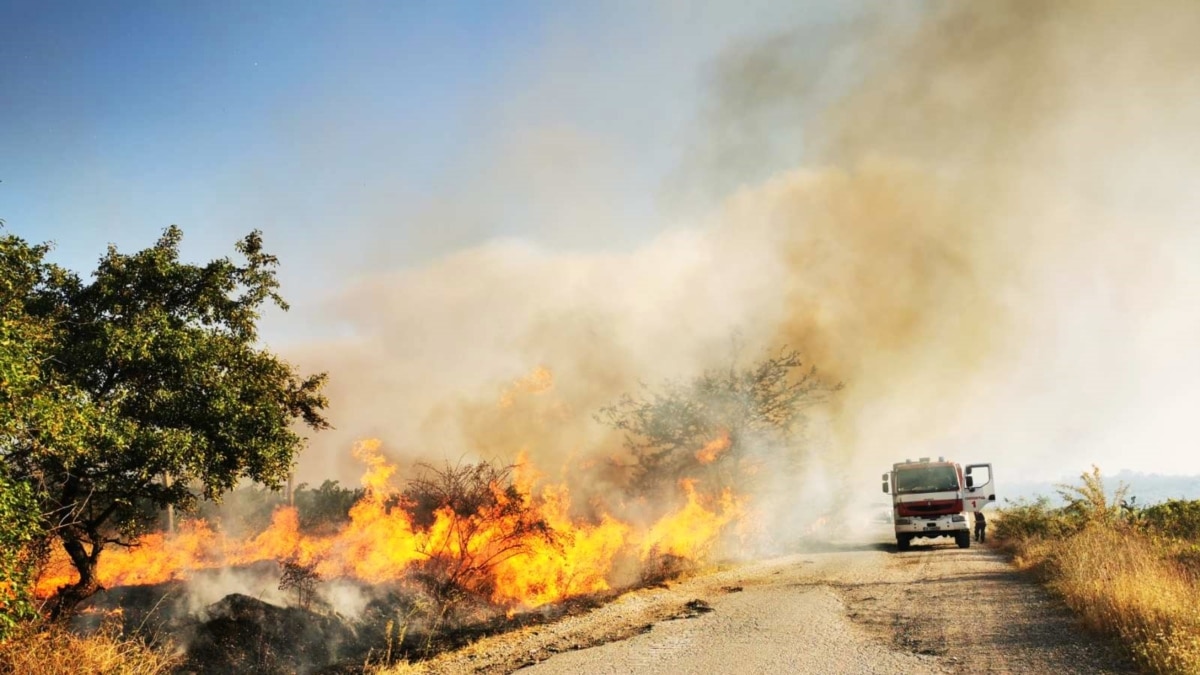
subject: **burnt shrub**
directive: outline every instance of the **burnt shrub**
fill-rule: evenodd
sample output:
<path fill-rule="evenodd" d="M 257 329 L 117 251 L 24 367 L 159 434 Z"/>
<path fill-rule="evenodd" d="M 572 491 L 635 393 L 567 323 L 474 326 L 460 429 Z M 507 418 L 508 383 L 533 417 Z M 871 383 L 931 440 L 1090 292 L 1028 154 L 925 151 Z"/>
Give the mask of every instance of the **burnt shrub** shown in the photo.
<path fill-rule="evenodd" d="M 198 675 L 215 675 L 219 673 L 311 673 L 345 660 L 362 658 L 362 653 L 352 627 L 335 617 L 318 614 L 299 608 L 279 607 L 245 595 L 232 594 L 205 609 L 206 619 L 192 626 L 186 635 L 189 646 L 187 660 L 181 671 Z"/>
<path fill-rule="evenodd" d="M 315 596 L 316 584 L 320 581 L 320 577 L 317 573 L 313 564 L 306 565 L 294 560 L 284 560 L 279 562 L 282 572 L 278 589 L 282 591 L 295 591 L 297 595 L 297 605 L 305 610 L 309 608 Z"/>

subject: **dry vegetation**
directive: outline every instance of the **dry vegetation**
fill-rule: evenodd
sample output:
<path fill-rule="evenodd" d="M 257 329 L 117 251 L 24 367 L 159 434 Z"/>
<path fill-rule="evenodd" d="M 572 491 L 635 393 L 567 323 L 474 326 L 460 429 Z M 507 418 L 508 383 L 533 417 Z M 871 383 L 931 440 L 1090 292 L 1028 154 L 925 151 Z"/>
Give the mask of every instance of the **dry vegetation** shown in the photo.
<path fill-rule="evenodd" d="M 24 675 L 59 675 L 63 673 L 91 673 L 99 675 L 157 675 L 171 672 L 180 660 L 168 644 L 152 648 L 140 640 L 122 637 L 117 623 L 107 625 L 91 635 L 82 636 L 63 627 L 52 624 L 23 623 L 8 638 L 0 643 L 0 673 L 18 673 Z"/>
<path fill-rule="evenodd" d="M 1080 486 L 1061 486 L 1060 492 L 1067 506 L 1052 508 L 1048 499 L 1019 502 L 1003 511 L 997 525 L 997 540 L 1013 554 L 1016 565 L 1033 571 L 1075 611 L 1089 628 L 1119 640 L 1143 669 L 1156 673 L 1200 673 L 1200 561 L 1200 501 L 1170 501 L 1141 509 L 1126 499 L 1124 485 L 1110 497 L 1104 488 L 1098 468 L 1082 475 Z"/>

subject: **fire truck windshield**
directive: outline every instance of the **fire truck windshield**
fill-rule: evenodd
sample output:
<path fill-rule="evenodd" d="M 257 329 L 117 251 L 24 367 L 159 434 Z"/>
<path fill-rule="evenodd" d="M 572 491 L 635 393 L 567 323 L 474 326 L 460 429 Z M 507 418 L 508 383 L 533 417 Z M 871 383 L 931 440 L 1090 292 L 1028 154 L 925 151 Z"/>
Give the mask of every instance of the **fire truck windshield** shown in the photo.
<path fill-rule="evenodd" d="M 896 494 L 902 494 L 945 491 L 955 491 L 959 489 L 957 474 L 953 466 L 941 465 L 920 466 L 900 468 L 896 472 Z"/>

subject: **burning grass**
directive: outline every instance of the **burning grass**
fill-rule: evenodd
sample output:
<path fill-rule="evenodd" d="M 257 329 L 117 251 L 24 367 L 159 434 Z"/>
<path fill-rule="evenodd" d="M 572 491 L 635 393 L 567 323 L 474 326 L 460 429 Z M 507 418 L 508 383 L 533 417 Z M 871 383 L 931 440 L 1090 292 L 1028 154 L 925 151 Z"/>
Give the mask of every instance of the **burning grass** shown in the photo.
<path fill-rule="evenodd" d="M 1048 500 L 1018 504 L 1003 511 L 997 525 L 997 539 L 1011 552 L 1018 567 L 1035 572 L 1054 591 L 1059 594 L 1089 628 L 1120 640 L 1140 666 L 1153 673 L 1200 673 L 1200 607 L 1195 603 L 1200 594 L 1200 571 L 1194 525 L 1180 515 L 1200 511 L 1200 502 L 1173 502 L 1144 509 L 1121 508 L 1120 489 L 1116 498 L 1109 501 L 1096 470 L 1083 476 L 1082 488 L 1067 487 L 1068 506 L 1051 509 Z"/>
<path fill-rule="evenodd" d="M 97 566 L 101 584 L 114 591 L 97 595 L 89 611 L 96 617 L 114 609 L 128 613 L 124 635 L 140 634 L 143 625 L 176 636 L 187 647 L 182 666 L 196 673 L 221 672 L 272 663 L 292 671 L 357 662 L 388 664 L 426 658 L 483 636 L 545 621 L 607 600 L 620 588 L 657 583 L 698 567 L 748 514 L 744 499 L 727 489 L 717 494 L 703 494 L 693 481 L 680 481 L 675 505 L 642 518 L 621 518 L 591 503 L 582 515 L 573 511 L 570 493 L 564 485 L 536 485 L 539 473 L 522 459 L 510 467 L 489 463 L 425 466 L 401 489 L 392 483 L 398 468 L 383 458 L 378 442 L 364 442 L 354 452 L 366 466 L 361 494 L 343 519 L 306 527 L 297 507 L 279 506 L 262 531 L 237 534 L 200 517 L 183 523 L 176 533 L 150 533 L 136 547 L 105 550 Z M 38 583 L 36 592 L 44 598 L 73 578 L 65 557 L 51 558 Z M 196 603 L 188 589 L 219 588 L 221 595 Z M 94 639 L 122 645 L 117 629 Z M 339 592 L 356 596 L 352 604 L 339 601 Z M 636 503 L 634 513 L 645 516 L 646 504 Z"/>
<path fill-rule="evenodd" d="M 314 579 L 348 579 L 369 584 L 417 582 L 442 601 L 464 595 L 510 610 L 534 608 L 570 597 L 601 592 L 638 578 L 618 579 L 620 570 L 653 564 L 662 556 L 695 560 L 705 557 L 731 525 L 745 514 L 744 501 L 727 489 L 718 495 L 701 495 L 690 480 L 680 482 L 680 506 L 642 525 L 604 512 L 591 519 L 572 517 L 570 495 L 564 486 L 533 487 L 533 470 L 521 461 L 513 467 L 499 467 L 485 463 L 440 469 L 429 467 L 402 492 L 390 483 L 396 467 L 383 459 L 376 441 L 358 445 L 354 453 L 367 465 L 364 496 L 349 509 L 349 522 L 332 534 L 304 532 L 296 508 L 278 507 L 265 531 L 242 538 L 231 537 L 202 519 L 189 521 L 175 534 L 147 534 L 135 548 L 104 551 L 97 572 L 103 587 L 154 584 L 189 578 L 199 571 L 276 561 L 303 570 Z M 73 571 L 64 556 L 51 559 L 36 587 L 43 598 L 73 579 Z"/>

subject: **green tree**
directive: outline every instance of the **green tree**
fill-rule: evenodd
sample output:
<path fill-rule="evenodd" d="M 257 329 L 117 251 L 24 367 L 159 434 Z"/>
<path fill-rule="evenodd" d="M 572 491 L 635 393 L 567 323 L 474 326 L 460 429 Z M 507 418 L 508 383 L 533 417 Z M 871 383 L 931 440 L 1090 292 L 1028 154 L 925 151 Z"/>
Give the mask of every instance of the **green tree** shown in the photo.
<path fill-rule="evenodd" d="M 831 384 L 819 377 L 814 367 L 804 368 L 799 352 L 787 350 L 739 370 L 735 360 L 728 368 L 707 370 L 689 381 L 667 381 L 656 389 L 644 386 L 640 395 L 625 394 L 613 405 L 600 409 L 598 420 L 626 433 L 626 445 L 635 459 L 632 478 L 634 488 L 648 494 L 658 491 L 664 483 L 686 478 L 713 478 L 723 485 L 745 478 L 741 460 L 788 456 L 795 451 L 797 438 L 804 426 L 806 410 L 839 389 L 841 384 Z"/>
<path fill-rule="evenodd" d="M 216 500 L 245 477 L 278 488 L 303 441 L 296 428 L 297 420 L 314 430 L 325 429 L 324 374 L 301 376 L 293 366 L 257 344 L 257 321 L 266 302 L 288 309 L 278 292 L 277 259 L 263 251 L 261 234 L 255 231 L 236 244 L 241 263 L 223 257 L 199 266 L 179 261 L 180 229 L 172 225 L 151 248 L 129 255 L 111 246 L 88 281 L 44 261 L 46 250 L 7 234 L 0 245 L 8 283 L 4 300 L 30 329 L 41 409 L 23 410 L 0 444 L 0 455 L 16 481 L 31 486 L 48 529 L 61 545 L 79 574 L 78 581 L 59 590 L 51 613 L 59 616 L 98 589 L 97 562 L 106 545 L 130 545 L 147 523 L 147 506 L 191 508 L 200 497 Z"/>
<path fill-rule="evenodd" d="M 300 526 L 303 530 L 311 532 L 326 532 L 335 530 L 349 521 L 349 511 L 367 492 L 362 488 L 345 488 L 340 486 L 338 481 L 326 479 L 317 489 L 309 489 L 306 484 L 300 484 L 295 493 L 295 505 L 298 513 Z"/>
<path fill-rule="evenodd" d="M 42 535 L 37 508 L 31 489 L 27 485 L 14 483 L 6 477 L 4 469 L 0 466 L 0 639 L 4 638 L 17 621 L 37 617 L 37 612 L 32 590 L 36 568 L 37 545 L 41 540 Z"/>
<path fill-rule="evenodd" d="M 77 409 L 69 392 L 41 381 L 40 370 L 50 332 L 45 324 L 26 314 L 24 302 L 29 292 L 54 270 L 42 262 L 47 247 L 26 245 L 21 239 L 0 236 L 0 452 L 18 445 L 34 443 L 56 431 L 68 438 L 75 427 Z M 32 592 L 38 552 L 44 540 L 43 518 L 36 495 L 36 484 L 15 480 L 8 463 L 0 462 L 0 638 L 17 622 L 37 615 Z"/>

